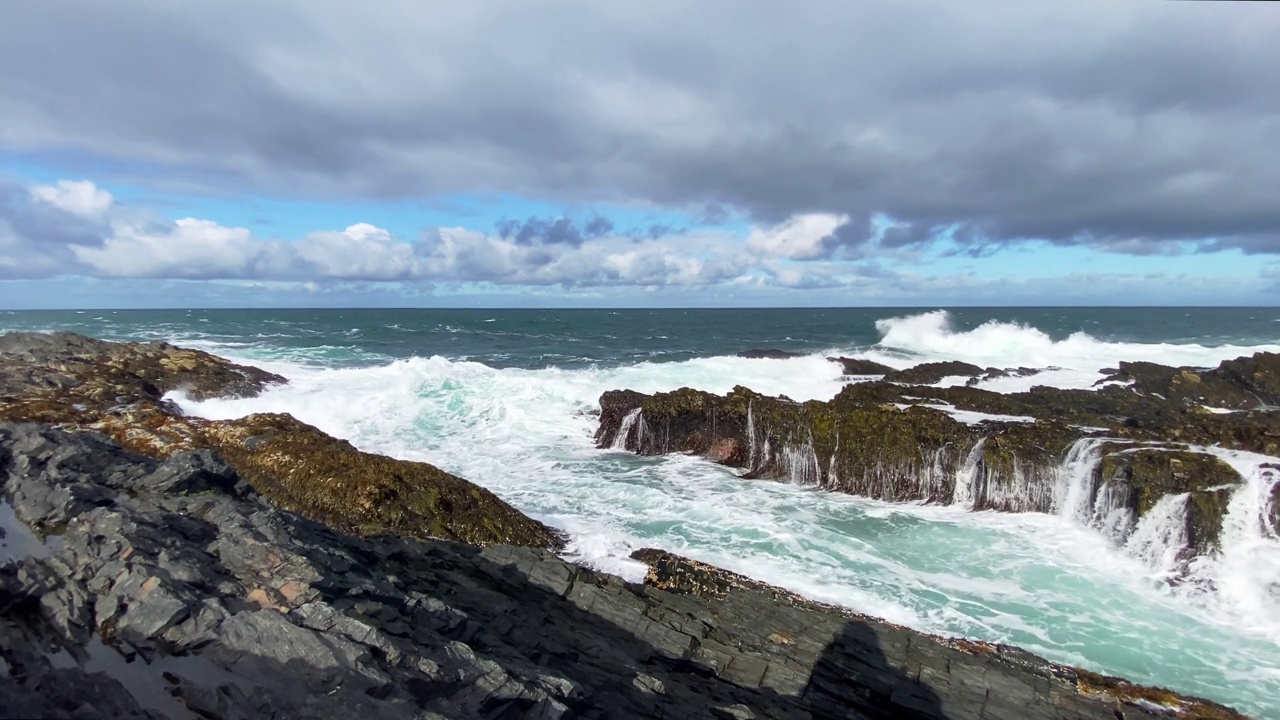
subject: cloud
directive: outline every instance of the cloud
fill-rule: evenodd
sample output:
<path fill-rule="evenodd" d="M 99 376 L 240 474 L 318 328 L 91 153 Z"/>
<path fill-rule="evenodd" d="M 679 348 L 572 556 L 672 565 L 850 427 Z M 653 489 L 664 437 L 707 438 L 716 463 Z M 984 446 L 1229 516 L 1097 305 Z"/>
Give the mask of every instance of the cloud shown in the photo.
<path fill-rule="evenodd" d="M 291 288 L 310 297 L 351 298 L 366 290 L 381 303 L 432 292 L 491 292 L 491 303 L 506 293 L 600 299 L 632 298 L 634 303 L 748 305 L 767 299 L 790 304 L 925 302 L 1009 302 L 1029 299 L 1037 287 L 1053 298 L 1087 303 L 1092 298 L 1114 298 L 1122 287 L 1126 300 L 1235 302 L 1232 298 L 1260 295 L 1274 284 L 1273 267 L 1245 281 L 1148 271 L 1084 274 L 1013 281 L 981 277 L 970 271 L 927 274 L 910 261 L 912 251 L 884 246 L 884 236 L 894 225 L 878 217 L 869 223 L 840 215 L 809 213 L 739 231 L 702 228 L 641 237 L 605 229 L 613 224 L 583 222 L 580 241 L 569 242 L 542 235 L 520 236 L 520 228 L 554 228 L 555 221 L 528 220 L 506 234 L 460 227 L 428 228 L 415 238 L 405 238 L 370 223 L 357 223 L 340 230 L 317 230 L 295 238 L 261 238 L 249 230 L 195 217 L 169 220 L 147 210 L 101 201 L 96 186 L 88 183 L 38 186 L 66 190 L 49 203 L 34 187 L 0 183 L 0 280 L 5 288 L 19 287 L 23 281 L 45 279 L 49 288 L 73 278 L 81 282 L 149 282 L 173 292 L 192 293 L 185 280 L 244 289 L 246 298 L 275 297 Z M 211 290 L 189 295 L 225 305 L 231 295 Z M 636 299 L 659 290 L 655 300 Z"/>
<path fill-rule="evenodd" d="M 0 179 L 0 278 L 29 277 L 49 277 L 77 266 L 72 250 L 73 246 L 96 246 L 109 231 L 109 224 L 106 218 L 112 197 L 89 182 L 63 182 L 50 186 L 30 186 Z"/>
<path fill-rule="evenodd" d="M 38 201 L 71 214 L 86 218 L 98 218 L 113 206 L 114 200 L 112 195 L 89 181 L 76 181 L 62 180 L 54 185 L 41 185 L 31 188 L 31 197 Z"/>
<path fill-rule="evenodd" d="M 254 267 L 263 252 L 263 246 L 254 240 L 248 230 L 241 228 L 228 228 L 211 221 L 185 217 L 161 232 L 153 228 L 128 225 L 117 226 L 100 247 L 72 246 L 72 253 L 98 276 L 132 278 L 224 278 L 252 276 Z"/>
<path fill-rule="evenodd" d="M 447 8 L 390 0 L 372 11 L 336 0 L 288 0 L 266 7 L 243 0 L 191 7 L 124 0 L 77 5 L 73 23 L 60 3 L 6 3 L 0 19 L 0 147 L 38 156 L 46 152 L 198 188 L 310 197 L 415 198 L 499 193 L 570 202 L 639 202 L 674 208 L 704 207 L 707 218 L 747 217 L 769 226 L 796 216 L 892 217 L 911 229 L 885 239 L 902 247 L 930 243 L 938 230 L 953 229 L 959 242 L 977 247 L 1030 239 L 1136 248 L 1164 242 L 1272 253 L 1279 232 L 1280 102 L 1273 71 L 1280 63 L 1280 10 L 1267 3 L 1121 3 L 1105 0 L 1010 5 L 996 0 L 865 3 L 819 0 L 802 7 L 709 0 L 695 8 L 666 0 L 634 6 L 596 0 L 572 0 L 546 8 L 483 0 Z M 569 228 L 539 228 L 544 243 L 577 243 Z M 820 246 L 797 243 L 794 252 L 820 254 Z M 502 52 L 475 52 L 475 37 Z"/>
<path fill-rule="evenodd" d="M 846 215 L 838 215 L 814 213 L 795 216 L 770 227 L 754 229 L 747 238 L 746 246 L 749 251 L 762 253 L 769 256 L 799 260 L 829 259 L 838 243 L 833 234 L 840 228 L 849 223 L 850 218 Z"/>
<path fill-rule="evenodd" d="M 462 227 L 429 229 L 414 241 L 397 237 L 386 229 L 360 222 L 339 231 L 313 231 L 296 239 L 260 238 L 247 229 L 192 217 L 169 221 L 155 214 L 117 205 L 91 182 L 63 182 L 47 186 L 0 185 L 0 279 L 39 278 L 59 275 L 99 278 L 311 283 L 489 283 L 500 286 L 569 288 L 710 285 L 730 281 L 753 266 L 740 244 L 725 234 L 711 231 L 639 238 L 613 233 L 613 222 L 595 215 L 581 226 L 567 219 L 530 219 L 489 234 Z"/>
<path fill-rule="evenodd" d="M 585 240 L 611 234 L 615 228 L 613 221 L 603 216 L 595 215 L 588 219 L 580 230 L 576 221 L 566 217 L 548 218 L 530 217 L 522 223 L 509 219 L 500 219 L 496 225 L 497 234 L 504 238 L 514 239 L 521 244 L 541 243 L 581 245 Z"/>
<path fill-rule="evenodd" d="M 315 279 L 335 279 L 378 281 L 387 281 L 413 279 L 415 272 L 415 260 L 413 247 L 397 239 L 388 231 L 365 222 L 348 227 L 343 232 L 318 232 L 310 234 L 290 246 L 279 243 L 280 248 L 288 247 L 301 267 L 299 274 Z"/>

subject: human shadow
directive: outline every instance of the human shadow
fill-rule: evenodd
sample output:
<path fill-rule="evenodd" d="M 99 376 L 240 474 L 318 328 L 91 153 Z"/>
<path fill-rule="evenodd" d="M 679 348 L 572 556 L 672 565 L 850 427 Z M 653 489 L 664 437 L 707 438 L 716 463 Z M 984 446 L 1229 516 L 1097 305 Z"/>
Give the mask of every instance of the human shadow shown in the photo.
<path fill-rule="evenodd" d="M 908 670 L 907 653 L 909 643 L 893 648 L 898 656 L 892 660 L 888 657 L 880 632 L 871 622 L 853 620 L 846 623 L 828 645 L 815 665 L 803 695 L 805 703 L 815 719 L 864 717 L 873 718 L 949 718 L 936 691 Z"/>

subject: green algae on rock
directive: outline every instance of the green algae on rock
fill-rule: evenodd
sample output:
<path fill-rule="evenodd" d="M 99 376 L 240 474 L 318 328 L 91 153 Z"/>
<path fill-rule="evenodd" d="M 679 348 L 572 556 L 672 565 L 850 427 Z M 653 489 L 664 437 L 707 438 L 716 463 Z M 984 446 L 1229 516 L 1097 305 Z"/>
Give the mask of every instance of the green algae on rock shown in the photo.
<path fill-rule="evenodd" d="M 882 500 L 962 504 L 977 510 L 1059 513 L 1101 528 L 1119 543 L 1165 497 L 1186 494 L 1183 567 L 1190 556 L 1215 553 L 1231 497 L 1245 480 L 1223 461 L 1196 448 L 1214 445 L 1272 455 L 1280 449 L 1280 420 L 1265 407 L 1227 414 L 1204 410 L 1205 398 L 1223 398 L 1227 386 L 1270 403 L 1275 356 L 1262 353 L 1198 372 L 1127 363 L 1124 371 L 1171 378 L 1195 375 L 1199 381 L 1181 380 L 1182 385 L 1217 389 L 1212 394 L 1170 395 L 1113 385 L 1091 391 L 1036 387 L 1021 393 L 1001 394 L 974 387 L 905 386 L 884 380 L 849 384 L 831 400 L 799 403 L 784 397 L 768 397 L 739 386 L 723 396 L 687 388 L 649 395 L 615 390 L 602 395 L 597 444 L 647 455 L 681 452 L 696 454 L 744 471 L 743 478 L 780 479 Z M 951 415 L 954 410 L 988 414 L 990 418 L 963 423 Z M 1265 521 L 1277 528 L 1278 499 Z"/>
<path fill-rule="evenodd" d="M 286 414 L 256 414 L 237 420 L 202 424 L 200 436 L 201 444 L 216 451 L 246 480 L 277 505 L 334 528 L 359 535 L 390 534 L 455 540 L 478 545 L 503 544 L 539 547 L 559 546 L 558 533 L 527 517 L 489 491 L 426 463 L 399 460 L 364 452 Z"/>

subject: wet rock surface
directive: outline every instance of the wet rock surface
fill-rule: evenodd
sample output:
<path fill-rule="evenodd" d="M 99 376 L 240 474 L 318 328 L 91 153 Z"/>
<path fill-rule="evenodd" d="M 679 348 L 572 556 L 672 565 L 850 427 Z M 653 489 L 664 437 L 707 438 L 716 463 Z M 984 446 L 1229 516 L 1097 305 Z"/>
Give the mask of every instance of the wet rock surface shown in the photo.
<path fill-rule="evenodd" d="M 936 387 L 912 384 L 972 373 L 974 378 L 1034 374 L 1033 369 L 984 370 L 961 363 L 929 363 L 875 380 L 848 384 L 831 401 L 799 403 L 738 387 L 722 396 L 687 388 L 649 395 L 615 390 L 602 395 L 597 444 L 649 456 L 683 451 L 743 470 L 746 478 L 778 478 L 878 499 L 962 503 L 979 510 L 1054 512 L 1059 509 L 1058 491 L 1063 464 L 1080 442 L 1094 437 L 1115 439 L 1100 449 L 1102 460 L 1086 487 L 1094 498 L 1106 489 L 1108 510 L 1127 511 L 1136 522 L 1165 495 L 1189 493 L 1186 532 L 1189 556 L 1214 551 L 1232 491 L 1243 479 L 1221 460 L 1195 450 L 1211 445 L 1271 455 L 1280 454 L 1280 415 L 1272 409 L 1280 383 L 1280 356 L 1261 353 L 1204 371 L 1145 363 L 1122 363 L 1097 390 L 1069 390 L 1040 386 L 1024 392 L 1002 394 L 971 386 Z M 1119 541 L 1134 526 L 1105 528 Z M 1205 408 L 1242 408 L 1228 414 Z M 1279 528 L 1275 515 L 1265 520 Z"/>
<path fill-rule="evenodd" d="M 287 509 L 346 532 L 365 534 L 387 533 L 458 540 L 478 544 L 503 543 L 555 548 L 564 544 L 560 533 L 526 516 L 485 489 L 426 463 L 402 461 L 366 453 L 288 415 L 260 414 L 234 420 L 212 421 L 185 416 L 165 394 L 179 391 L 194 399 L 254 396 L 287 379 L 252 367 L 237 365 L 207 353 L 156 343 L 113 343 L 69 333 L 15 333 L 0 337 L 0 420 L 53 423 L 103 432 L 134 452 L 160 459 L 198 450 L 214 451 L 260 493 Z"/>
<path fill-rule="evenodd" d="M 976 365 L 957 361 L 946 361 L 944 362 L 932 362 L 919 364 L 910 368 L 894 371 L 885 375 L 884 380 L 891 382 L 907 384 L 931 384 L 936 383 L 947 377 L 957 376 L 964 377 L 974 377 L 985 373 L 984 369 Z"/>
<path fill-rule="evenodd" d="M 42 552 L 0 556 L 0 717 L 320 718 L 1045 718 L 1240 717 L 1227 708 L 1049 663 L 1011 647 L 939 639 L 821 605 L 730 573 L 656 550 L 636 553 L 652 569 L 644 586 L 565 563 L 548 550 L 383 536 L 351 537 L 277 508 L 213 452 L 176 453 L 163 460 L 131 453 L 103 435 L 30 424 L 0 424 L 0 496 L 24 530 L 41 539 Z"/>
<path fill-rule="evenodd" d="M 750 349 L 736 353 L 737 357 L 749 359 L 788 359 L 802 356 L 802 354 L 775 349 Z"/>
<path fill-rule="evenodd" d="M 829 361 L 840 363 L 844 375 L 857 376 L 884 375 L 896 371 L 893 367 L 869 360 L 845 357 L 827 357 Z"/>

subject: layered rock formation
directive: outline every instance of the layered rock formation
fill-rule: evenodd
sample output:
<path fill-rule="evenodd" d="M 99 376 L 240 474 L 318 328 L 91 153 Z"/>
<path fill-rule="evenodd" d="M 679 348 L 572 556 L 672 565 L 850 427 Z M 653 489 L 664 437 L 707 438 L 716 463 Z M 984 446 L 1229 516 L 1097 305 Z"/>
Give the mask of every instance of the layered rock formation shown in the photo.
<path fill-rule="evenodd" d="M 208 450 L 176 452 L 161 460 L 131 453 L 103 435 L 28 424 L 0 425 L 0 683 L 0 717 L 274 718 L 953 718 L 1239 718 L 1230 708 L 1045 662 L 1014 648 L 931 637 L 819 604 L 658 550 L 636 553 L 651 568 L 646 585 L 631 584 L 562 561 L 546 550 L 387 536 L 353 537 L 277 508 L 229 464 Z"/>
<path fill-rule="evenodd" d="M 602 395 L 597 444 L 649 456 L 673 452 L 695 453 L 744 471 L 747 478 L 778 478 L 883 500 L 966 504 L 977 510 L 1056 512 L 1099 527 L 1120 543 L 1164 497 L 1185 494 L 1185 557 L 1214 552 L 1231 495 L 1245 481 L 1236 470 L 1202 448 L 1218 446 L 1274 455 L 1280 452 L 1280 419 L 1268 408 L 1280 402 L 1280 356 L 1262 353 L 1205 371 L 1126 362 L 1107 379 L 1113 381 L 1094 391 L 1037 387 L 1025 393 L 1000 394 L 970 386 L 936 387 L 905 384 L 982 371 L 974 366 L 934 363 L 887 375 L 889 379 L 847 385 L 832 401 L 799 403 L 738 387 L 724 396 L 688 389 L 649 395 L 615 390 Z M 1275 484 L 1271 515 L 1260 520 L 1277 528 L 1275 508 L 1280 507 L 1280 484 Z M 1245 408 L 1228 414 L 1205 408 Z"/>

